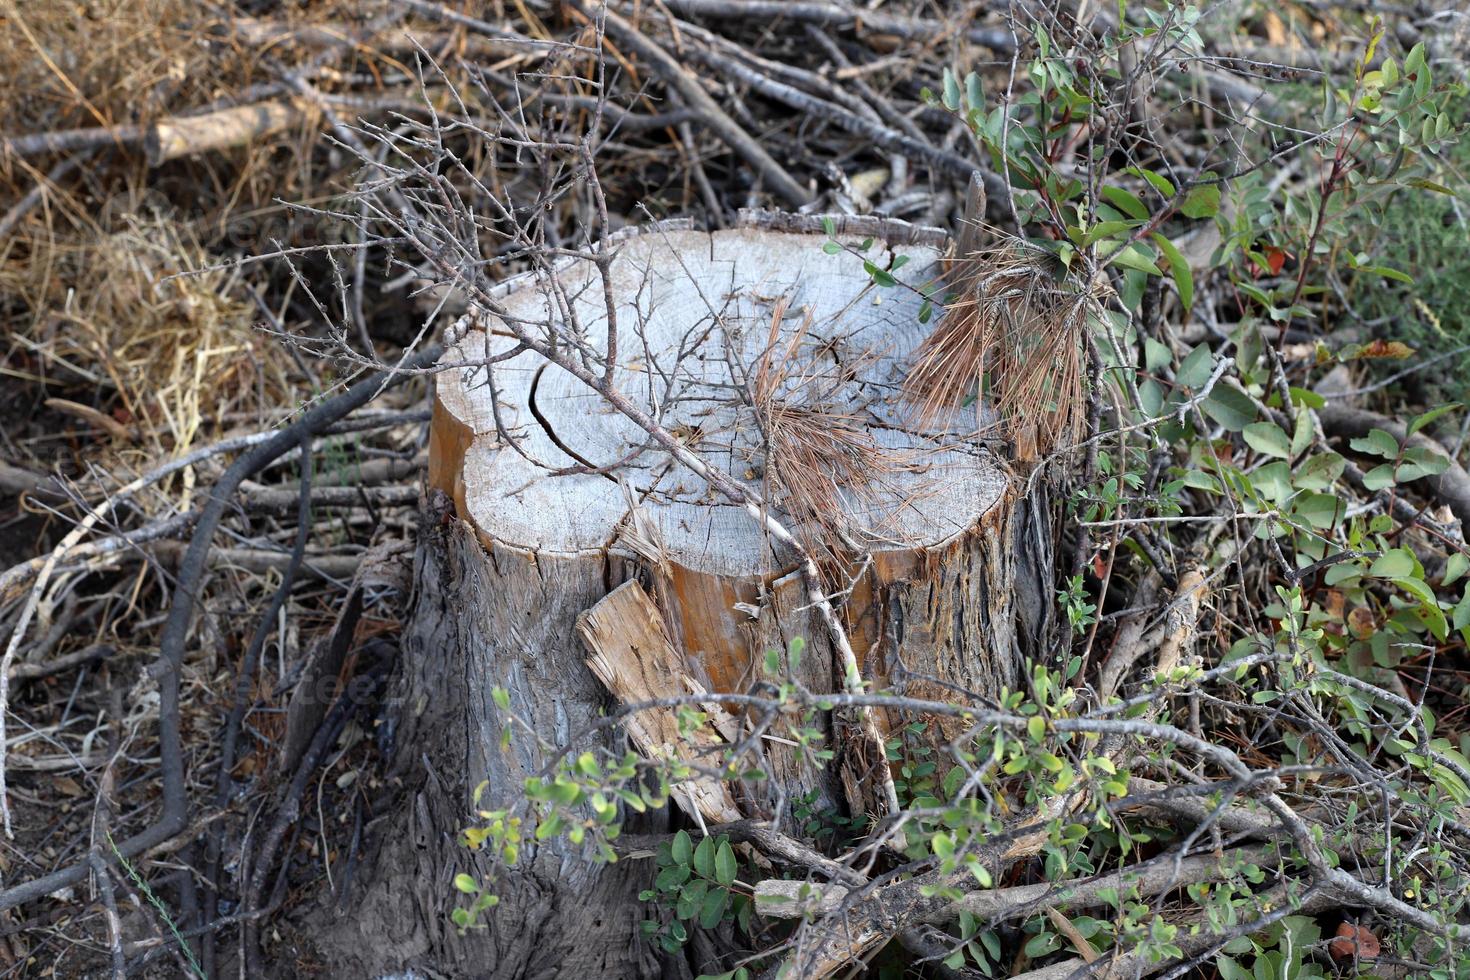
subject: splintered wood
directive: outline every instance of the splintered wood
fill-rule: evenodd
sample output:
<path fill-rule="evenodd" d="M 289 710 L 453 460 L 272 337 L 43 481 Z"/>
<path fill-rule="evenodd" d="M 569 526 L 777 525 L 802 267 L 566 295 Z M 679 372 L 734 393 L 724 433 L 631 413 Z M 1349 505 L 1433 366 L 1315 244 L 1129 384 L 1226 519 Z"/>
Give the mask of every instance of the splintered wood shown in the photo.
<path fill-rule="evenodd" d="M 587 665 L 621 706 L 705 692 L 672 642 L 656 606 L 635 579 L 624 584 L 577 618 L 577 629 L 588 650 Z M 735 720 L 718 704 L 702 704 L 698 707 L 709 714 L 713 726 L 696 728 L 686 736 L 680 732 L 677 708 L 657 708 L 630 713 L 623 723 L 631 739 L 643 754 L 650 758 L 676 757 L 694 767 L 719 768 L 725 743 L 718 732 L 731 739 L 737 730 Z M 693 817 L 716 824 L 742 818 L 728 787 L 719 780 L 702 774 L 673 788 L 674 799 Z"/>

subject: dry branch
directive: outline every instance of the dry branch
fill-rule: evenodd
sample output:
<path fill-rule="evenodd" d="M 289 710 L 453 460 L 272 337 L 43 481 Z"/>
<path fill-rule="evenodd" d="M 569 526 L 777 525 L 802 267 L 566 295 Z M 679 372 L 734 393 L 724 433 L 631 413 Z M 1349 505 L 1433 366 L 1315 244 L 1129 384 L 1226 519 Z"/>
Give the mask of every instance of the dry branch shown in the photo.
<path fill-rule="evenodd" d="M 304 118 L 301 108 L 293 101 L 270 101 L 250 104 L 189 116 L 169 117 L 151 124 L 59 131 L 0 139 L 0 158 L 10 155 L 21 157 L 93 151 L 110 147 L 143 151 L 153 166 L 178 158 L 242 146 L 284 131 Z"/>
<path fill-rule="evenodd" d="M 579 0 L 571 4 L 589 20 L 604 23 L 610 37 L 646 61 L 655 73 L 682 97 L 689 107 L 699 114 L 701 121 L 756 170 L 771 189 L 791 206 L 799 207 L 811 201 L 811 193 L 793 179 L 762 146 L 733 121 L 706 92 L 701 84 L 660 45 L 619 15 L 609 10 L 591 10 Z"/>
<path fill-rule="evenodd" d="M 1078 880 L 1025 885 L 967 892 L 960 900 L 933 913 L 930 922 L 950 921 L 962 910 L 984 923 L 997 923 L 1013 917 L 1035 915 L 1046 905 L 1071 911 L 1112 905 L 1118 896 L 1135 894 L 1144 899 L 1206 881 L 1216 880 L 1240 864 L 1268 861 L 1272 849 L 1264 847 L 1235 848 L 1221 855 L 1205 854 L 1183 857 L 1167 855 L 1124 870 Z M 768 879 L 757 883 L 755 894 L 757 912 L 769 918 L 786 919 L 824 915 L 838 910 L 853 889 L 843 885 L 790 880 Z"/>
<path fill-rule="evenodd" d="M 1015 47 L 1013 35 L 1005 29 L 956 26 L 941 21 L 890 14 L 882 10 L 859 9 L 833 2 L 812 2 L 808 0 L 666 0 L 671 9 L 687 15 L 749 22 L 786 19 L 840 29 L 852 29 L 917 41 L 934 42 L 947 36 L 959 35 L 974 43 L 1003 54 L 1009 54 Z"/>

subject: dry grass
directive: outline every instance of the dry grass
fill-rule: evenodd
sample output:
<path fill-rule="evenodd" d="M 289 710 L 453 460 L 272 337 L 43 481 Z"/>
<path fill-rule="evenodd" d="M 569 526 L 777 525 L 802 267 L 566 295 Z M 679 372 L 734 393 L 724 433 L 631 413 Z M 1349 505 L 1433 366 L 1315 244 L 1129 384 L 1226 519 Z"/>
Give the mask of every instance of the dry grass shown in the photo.
<path fill-rule="evenodd" d="M 41 364 L 46 375 L 68 383 L 80 380 L 105 394 L 113 418 L 154 451 L 183 451 L 201 437 L 212 437 L 230 415 L 242 412 L 255 417 L 287 395 L 271 341 L 255 329 L 256 309 L 242 295 L 238 274 L 214 272 L 168 278 L 208 266 L 213 259 L 183 224 L 160 217 L 146 219 L 129 215 L 113 233 L 98 229 L 70 240 L 53 240 L 26 260 L 0 263 L 0 291 L 20 301 L 29 318 L 17 317 L 12 342 Z"/>
<path fill-rule="evenodd" d="M 906 464 L 903 455 L 877 444 L 864 418 L 834 407 L 833 377 L 813 370 L 800 351 L 812 325 L 810 312 L 784 342 L 780 338 L 787 302 L 782 298 L 773 311 L 768 340 L 751 379 L 751 396 L 767 444 L 767 476 L 780 491 L 776 502 L 796 519 L 805 544 L 816 547 L 820 553 L 834 558 L 851 553 L 855 532 L 848 514 L 873 497 L 877 487 Z"/>
<path fill-rule="evenodd" d="M 257 216 L 280 210 L 274 201 L 316 198 L 340 176 L 345 187 L 345 161 L 322 168 L 314 120 L 300 130 L 240 148 L 150 168 L 136 148 L 113 147 L 69 158 L 80 165 L 52 183 L 46 173 L 67 157 L 53 154 L 24 159 L 0 153 L 0 216 L 39 185 L 47 192 L 0 243 L 0 369 L 13 381 L 37 382 L 65 415 L 82 419 L 78 458 L 107 467 L 130 456 L 180 452 L 237 425 L 257 425 L 276 409 L 298 403 L 315 380 L 302 377 L 285 350 L 254 329 L 262 318 L 250 294 L 279 295 L 279 270 L 261 264 L 241 273 L 171 276 L 216 265 L 241 252 L 269 248 Z M 212 8 L 183 0 L 98 0 L 94 2 L 6 4 L 0 11 L 0 132 L 7 136 L 137 125 L 254 99 L 276 78 L 269 65 L 316 55 L 313 50 L 251 44 L 229 30 Z M 9 452 L 43 470 L 62 462 L 44 431 L 31 443 L 16 433 Z M 328 3 L 281 13 L 289 22 L 343 17 L 347 4 Z"/>
<path fill-rule="evenodd" d="M 1098 310 L 1096 291 L 1080 288 L 1062 275 L 1058 261 L 1049 253 L 1020 241 L 1009 240 L 958 259 L 952 268 L 954 299 L 917 352 L 903 390 L 924 427 L 949 427 L 961 408 L 982 397 L 998 414 L 1003 435 L 1011 442 L 1015 458 L 1026 462 L 1077 441 L 1085 417 L 1086 387 L 1084 333 Z"/>
<path fill-rule="evenodd" d="M 254 82 L 249 61 L 239 49 L 209 39 L 206 8 L 186 0 L 96 0 L 89 2 L 8 3 L 0 22 L 0 58 L 6 66 L 6 78 L 0 85 L 0 106 L 7 134 L 148 122 L 188 106 L 216 99 L 235 86 Z"/>

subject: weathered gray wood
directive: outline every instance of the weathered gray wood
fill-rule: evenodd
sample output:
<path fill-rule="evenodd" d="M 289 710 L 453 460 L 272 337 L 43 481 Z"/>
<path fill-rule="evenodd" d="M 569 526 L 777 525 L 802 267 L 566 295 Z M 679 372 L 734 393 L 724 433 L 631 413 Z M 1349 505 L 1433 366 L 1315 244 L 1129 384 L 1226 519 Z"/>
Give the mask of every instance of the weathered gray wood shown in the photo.
<path fill-rule="evenodd" d="M 548 558 L 534 564 L 515 554 L 487 552 L 465 524 L 455 522 L 425 530 L 416 561 L 416 600 L 406 632 L 389 717 L 394 764 L 390 775 L 401 796 L 386 818 L 370 829 L 375 846 L 354 888 L 355 902 L 340 916 L 330 909 L 319 913 L 316 936 L 335 976 L 372 976 L 408 969 L 484 978 L 637 977 L 657 975 L 656 959 L 637 927 L 645 912 L 636 895 L 652 882 L 652 862 L 632 860 L 600 866 L 561 839 L 527 847 L 514 874 L 494 882 L 503 902 L 481 929 L 460 936 L 448 917 L 460 897 L 451 882 L 460 871 L 483 877 L 488 870 L 462 842 L 460 834 L 473 820 L 472 792 L 486 780 L 485 801 L 512 799 L 525 778 L 544 764 L 531 737 L 519 733 L 505 752 L 498 745 L 504 718 L 491 697 L 492 687 L 505 687 L 513 710 L 550 743 L 561 743 L 593 721 L 607 694 L 584 666 L 584 651 L 571 625 L 607 591 L 599 568 L 585 562 Z M 666 825 L 633 817 L 628 830 L 655 831 Z"/>

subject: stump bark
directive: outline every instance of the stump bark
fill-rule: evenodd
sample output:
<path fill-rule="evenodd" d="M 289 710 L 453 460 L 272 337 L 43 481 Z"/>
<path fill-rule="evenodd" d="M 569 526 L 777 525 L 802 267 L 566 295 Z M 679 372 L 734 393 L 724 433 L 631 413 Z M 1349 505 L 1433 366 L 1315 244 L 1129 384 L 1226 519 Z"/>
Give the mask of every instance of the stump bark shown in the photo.
<path fill-rule="evenodd" d="M 473 820 L 472 791 L 484 780 L 486 798 L 504 805 L 546 761 L 536 740 L 520 733 L 502 749 L 503 718 L 490 693 L 499 686 L 544 743 L 562 747 L 618 701 L 675 693 L 746 691 L 761 675 L 764 654 L 802 636 L 808 644 L 795 673 L 815 693 L 843 689 L 831 635 L 810 607 L 795 560 L 746 512 L 654 446 L 640 429 L 567 372 L 524 354 L 495 365 L 450 370 L 437 378 L 429 482 L 444 511 L 429 518 L 418 551 L 416 597 L 393 701 L 393 776 L 402 798 L 375 829 L 376 844 L 351 909 L 322 930 L 324 951 L 354 971 L 437 970 L 458 976 L 533 977 L 686 975 L 687 965 L 661 964 L 638 932 L 654 862 L 634 859 L 600 866 L 562 840 L 548 841 L 496 883 L 502 898 L 483 929 L 460 937 L 449 920 L 454 874 L 482 872 L 458 836 Z M 1044 480 L 1024 480 L 973 435 L 984 422 L 976 405 L 960 406 L 949 432 L 922 430 L 899 394 L 908 359 L 925 335 L 923 291 L 942 279 L 947 241 L 941 233 L 889 221 L 836 219 L 834 255 L 819 219 L 755 216 L 736 229 L 710 233 L 665 225 L 618 238 L 610 278 L 618 329 L 617 386 L 692 450 L 754 490 L 825 560 L 822 565 L 866 682 L 919 697 L 992 699 L 1017 686 L 1046 626 L 1052 580 L 1049 488 Z M 760 743 L 770 780 L 692 784 L 675 801 L 690 814 L 629 815 L 628 832 L 738 815 L 788 821 L 796 804 L 851 814 L 876 810 L 877 754 L 854 735 L 854 718 L 838 711 L 823 719 L 837 757 L 826 765 L 797 761 L 776 726 Z M 783 403 L 831 416 L 833 433 L 859 425 L 883 452 L 867 486 L 845 486 L 828 514 L 804 504 L 749 392 L 752 376 L 778 359 Z M 606 348 L 606 293 L 592 263 L 578 259 L 549 277 L 529 276 L 501 285 L 502 313 L 531 322 L 572 323 L 593 364 Z M 481 362 L 514 344 L 494 318 L 465 320 L 445 358 Z M 954 734 L 941 720 L 884 714 L 885 729 L 936 748 Z M 710 741 L 737 737 L 749 721 L 733 711 L 716 716 Z M 646 753 L 666 722 L 652 716 L 626 733 Z M 602 730 L 591 741 L 612 746 L 624 732 Z M 852 563 L 835 559 L 852 545 L 869 557 Z"/>

